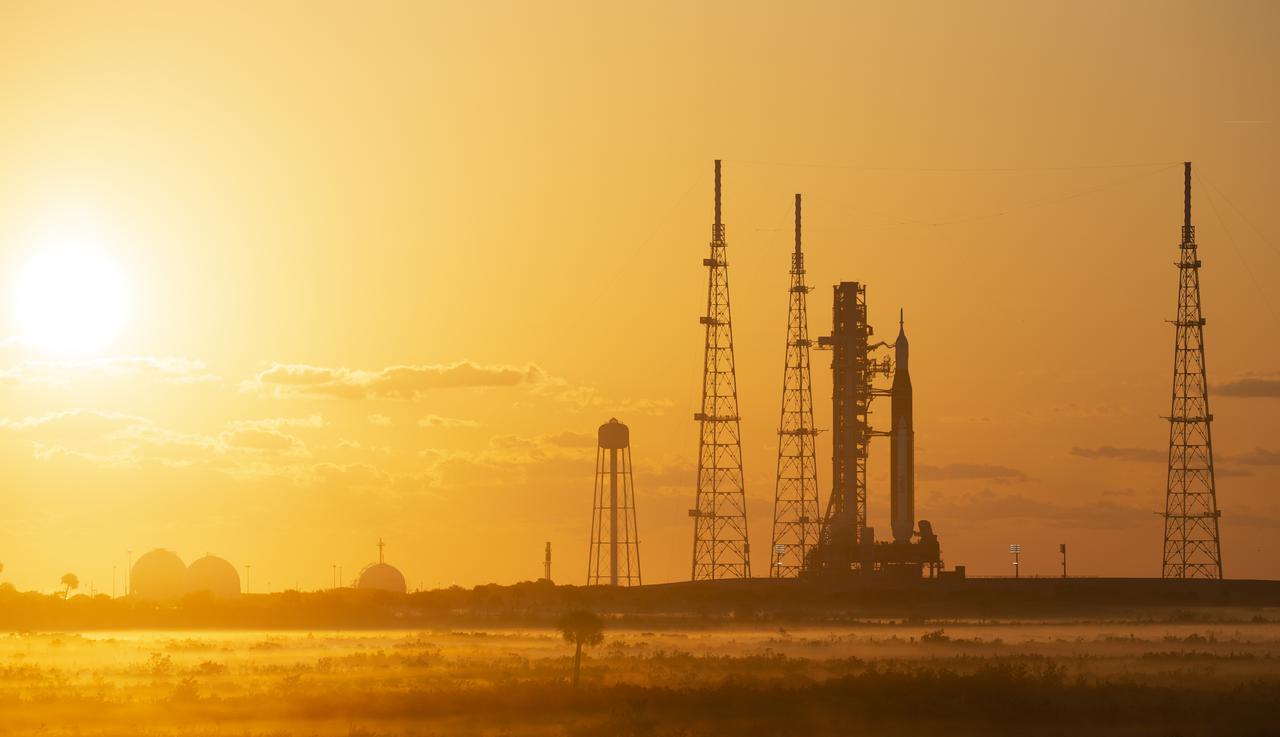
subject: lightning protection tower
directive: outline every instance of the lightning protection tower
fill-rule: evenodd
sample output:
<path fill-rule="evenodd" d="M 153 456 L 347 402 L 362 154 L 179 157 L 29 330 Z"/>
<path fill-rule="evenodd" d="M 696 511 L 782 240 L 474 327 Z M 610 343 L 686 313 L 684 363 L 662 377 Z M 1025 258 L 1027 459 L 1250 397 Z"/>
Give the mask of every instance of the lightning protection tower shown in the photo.
<path fill-rule="evenodd" d="M 819 493 L 817 483 L 814 418 L 811 386 L 810 353 L 811 342 L 808 335 L 807 296 L 810 289 L 806 284 L 801 234 L 801 194 L 795 194 L 795 244 L 791 259 L 788 320 L 781 415 L 780 419 L 770 573 L 771 578 L 797 577 L 805 565 L 810 549 L 817 543 L 820 523 Z"/>
<path fill-rule="evenodd" d="M 587 585 L 633 586 L 641 584 L 641 575 L 629 435 L 629 427 L 613 419 L 599 427 L 591 542 Z M 548 542 L 547 576 L 549 580 L 550 554 Z"/>
<path fill-rule="evenodd" d="M 1200 265 L 1191 214 L 1191 162 L 1184 164 L 1184 221 L 1178 266 L 1179 282 L 1176 319 L 1172 321 L 1176 331 L 1170 428 L 1166 504 L 1164 513 L 1163 578 L 1223 578 L 1219 539 L 1219 523 L 1210 425 L 1213 418 L 1209 406 L 1203 332 L 1205 321 L 1201 309 L 1199 278 Z"/>
<path fill-rule="evenodd" d="M 695 507 L 688 512 L 695 522 L 692 562 L 692 580 L 750 577 L 749 548 L 729 292 L 728 268 L 724 225 L 721 216 L 721 161 L 715 160 L 714 217 L 709 257 L 702 261 L 708 269 L 708 291 L 706 312 L 699 320 L 705 328 L 704 364 L 701 410 L 693 416 L 699 424 L 699 461 Z"/>

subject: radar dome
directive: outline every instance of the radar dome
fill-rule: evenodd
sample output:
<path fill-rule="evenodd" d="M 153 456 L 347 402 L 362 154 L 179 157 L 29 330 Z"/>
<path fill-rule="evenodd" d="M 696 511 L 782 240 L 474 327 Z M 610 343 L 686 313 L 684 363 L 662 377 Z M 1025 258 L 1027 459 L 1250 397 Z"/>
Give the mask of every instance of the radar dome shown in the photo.
<path fill-rule="evenodd" d="M 236 568 L 224 559 L 211 555 L 207 555 L 195 561 L 185 571 L 185 589 L 187 593 L 207 592 L 216 597 L 222 598 L 238 596 L 241 591 L 241 583 Z"/>
<path fill-rule="evenodd" d="M 154 549 L 140 557 L 131 570 L 130 579 L 130 593 L 141 599 L 159 601 L 179 598 L 184 592 L 184 584 L 186 573 L 186 566 L 178 556 L 171 551 L 163 549 Z"/>
<path fill-rule="evenodd" d="M 375 563 L 367 566 L 361 571 L 358 581 L 358 589 L 365 589 L 382 590 L 403 593 L 407 591 L 405 578 L 397 568 L 385 563 Z"/>

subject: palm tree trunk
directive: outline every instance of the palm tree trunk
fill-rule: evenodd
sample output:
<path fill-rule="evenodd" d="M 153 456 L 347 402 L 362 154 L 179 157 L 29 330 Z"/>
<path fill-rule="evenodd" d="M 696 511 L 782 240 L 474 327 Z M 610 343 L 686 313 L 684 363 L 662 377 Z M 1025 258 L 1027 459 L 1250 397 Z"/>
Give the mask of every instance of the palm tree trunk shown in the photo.
<path fill-rule="evenodd" d="M 576 689 L 579 685 L 580 669 L 582 650 L 582 644 L 580 640 L 576 644 L 576 648 L 574 664 L 573 687 Z"/>

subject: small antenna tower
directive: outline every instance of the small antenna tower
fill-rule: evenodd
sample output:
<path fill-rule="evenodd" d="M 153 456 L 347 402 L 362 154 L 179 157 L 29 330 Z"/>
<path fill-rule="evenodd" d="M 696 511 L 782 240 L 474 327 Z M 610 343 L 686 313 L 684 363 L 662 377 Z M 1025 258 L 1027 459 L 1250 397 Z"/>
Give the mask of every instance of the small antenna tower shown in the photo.
<path fill-rule="evenodd" d="M 641 575 L 632 468 L 628 427 L 613 418 L 599 428 L 591 541 L 587 585 L 641 585 Z M 548 543 L 547 562 L 549 580 L 550 550 Z"/>
<path fill-rule="evenodd" d="M 1184 163 L 1184 220 L 1180 249 L 1177 315 L 1173 322 L 1176 330 L 1170 427 L 1166 502 L 1165 507 L 1162 578 L 1223 578 L 1219 532 L 1220 511 L 1217 506 L 1211 435 L 1212 416 L 1209 407 L 1203 331 L 1205 323 L 1201 308 L 1199 273 L 1200 266 L 1191 215 L 1191 162 Z"/>
<path fill-rule="evenodd" d="M 821 521 L 817 480 L 815 444 L 816 434 L 813 411 L 807 307 L 807 295 L 811 288 L 806 285 L 801 233 L 801 194 L 795 194 L 795 242 L 791 260 L 788 319 L 782 405 L 780 418 L 770 576 L 780 578 L 797 577 L 804 566 L 810 549 L 817 543 Z"/>
<path fill-rule="evenodd" d="M 709 257 L 702 261 L 708 269 L 708 292 L 706 313 L 698 319 L 705 328 L 704 364 L 701 410 L 693 416 L 699 424 L 699 460 L 695 506 L 688 514 L 694 519 L 694 537 L 692 561 L 692 580 L 750 577 L 750 548 L 748 538 L 736 377 L 731 317 L 725 231 L 721 215 L 721 160 L 715 160 L 714 217 Z"/>

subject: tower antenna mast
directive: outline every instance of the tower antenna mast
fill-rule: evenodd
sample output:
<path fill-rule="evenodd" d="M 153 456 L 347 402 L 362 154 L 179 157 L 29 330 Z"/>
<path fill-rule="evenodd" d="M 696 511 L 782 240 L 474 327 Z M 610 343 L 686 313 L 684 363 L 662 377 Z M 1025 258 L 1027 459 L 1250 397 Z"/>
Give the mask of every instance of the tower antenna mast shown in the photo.
<path fill-rule="evenodd" d="M 1209 408 L 1207 375 L 1203 332 L 1205 323 L 1201 308 L 1199 276 L 1200 262 L 1191 217 L 1191 161 L 1184 164 L 1184 220 L 1180 248 L 1177 314 L 1173 323 L 1176 330 L 1170 424 L 1167 487 L 1165 508 L 1162 577 L 1167 578 L 1223 578 L 1220 548 L 1219 521 L 1211 436 L 1212 415 Z"/>
<path fill-rule="evenodd" d="M 695 505 L 689 512 L 694 521 L 692 580 L 750 577 L 750 565 L 736 377 L 732 331 L 725 233 L 721 215 L 721 161 L 715 160 L 714 220 L 709 257 L 702 261 L 708 269 L 708 292 L 706 313 L 698 319 L 705 328 L 704 359 L 701 409 L 693 417 L 699 424 L 699 459 Z"/>
<path fill-rule="evenodd" d="M 810 549 L 817 543 L 821 521 L 815 450 L 816 431 L 814 422 L 810 364 L 810 340 L 808 330 L 807 295 L 810 290 L 806 283 L 801 233 L 801 194 L 795 194 L 795 242 L 791 260 L 788 318 L 782 401 L 779 432 L 772 543 L 770 559 L 770 576 L 779 578 L 796 577 L 804 567 Z"/>

